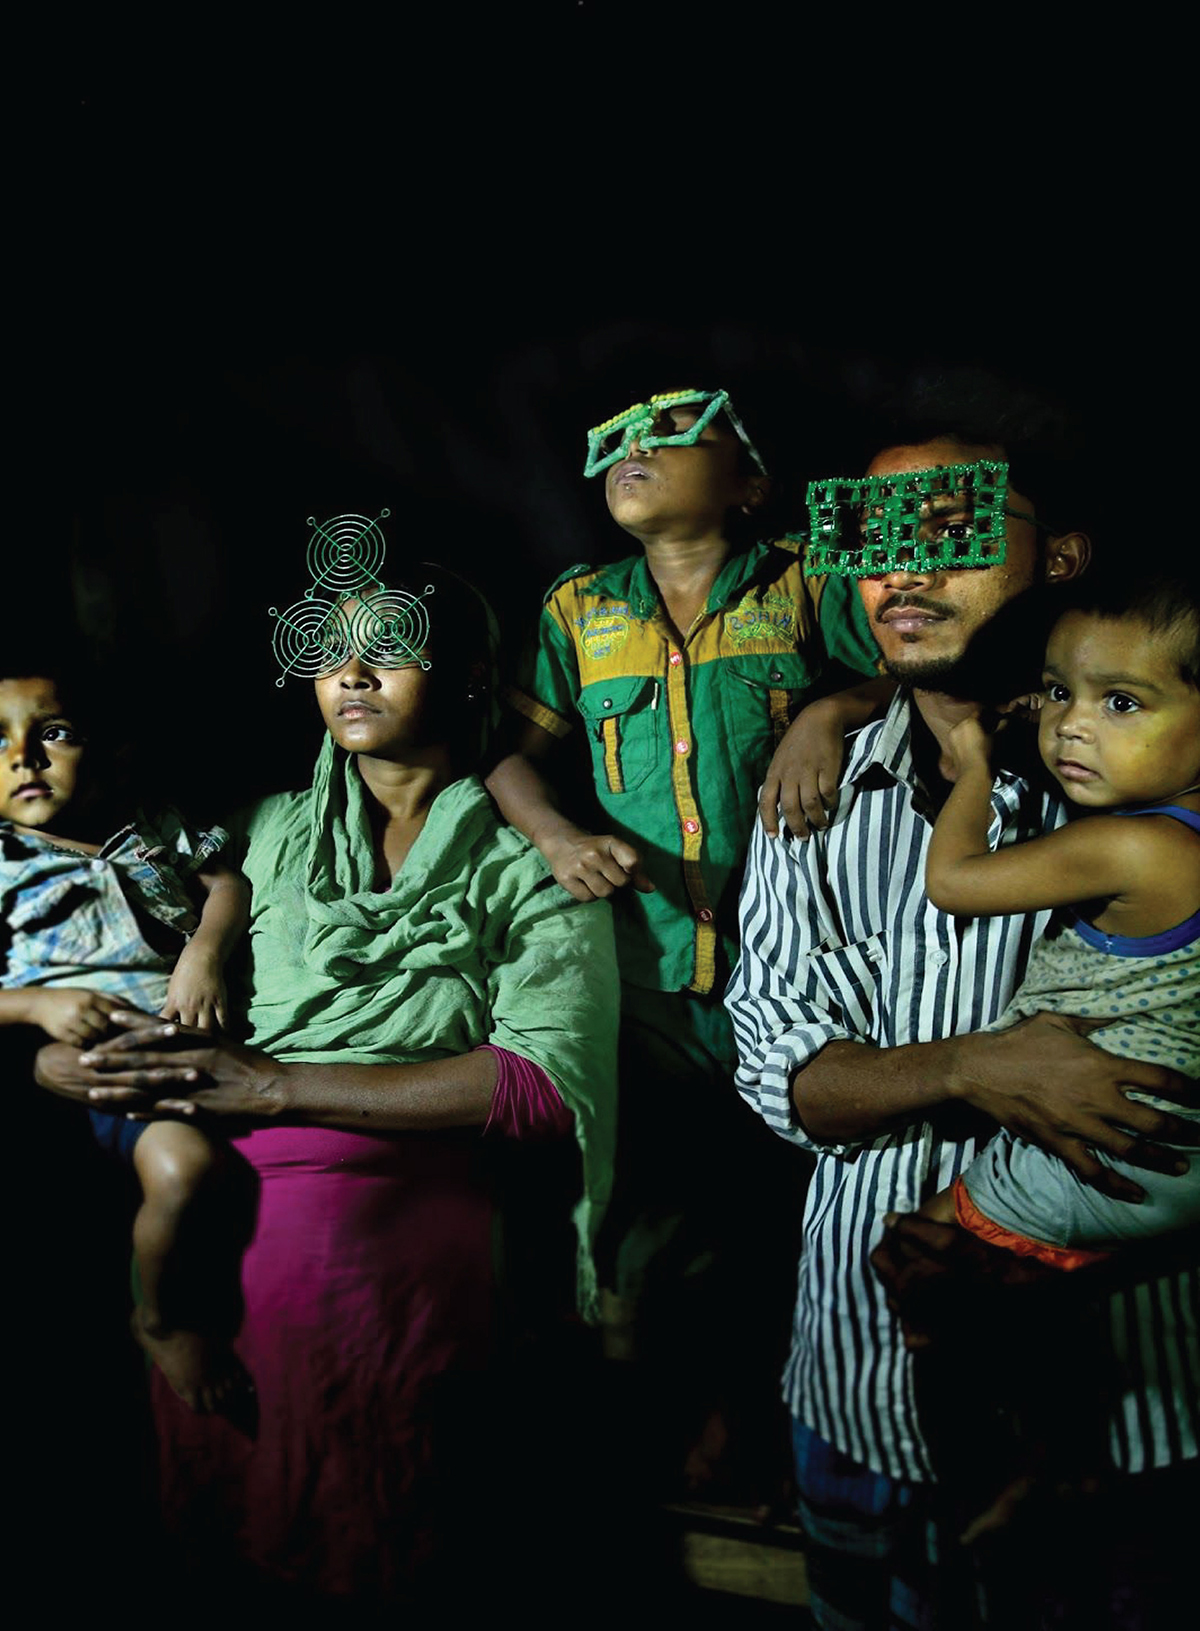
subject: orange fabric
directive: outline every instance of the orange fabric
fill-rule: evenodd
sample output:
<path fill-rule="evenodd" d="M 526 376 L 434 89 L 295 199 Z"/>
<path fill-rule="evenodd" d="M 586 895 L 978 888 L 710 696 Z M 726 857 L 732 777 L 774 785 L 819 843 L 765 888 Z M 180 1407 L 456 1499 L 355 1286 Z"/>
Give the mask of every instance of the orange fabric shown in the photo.
<path fill-rule="evenodd" d="M 1012 1233 L 987 1217 L 975 1207 L 961 1176 L 953 1185 L 956 1219 L 961 1226 L 988 1243 L 1020 1255 L 1030 1256 L 1060 1270 L 1068 1271 L 1104 1262 L 1110 1253 L 1059 1247 Z"/>

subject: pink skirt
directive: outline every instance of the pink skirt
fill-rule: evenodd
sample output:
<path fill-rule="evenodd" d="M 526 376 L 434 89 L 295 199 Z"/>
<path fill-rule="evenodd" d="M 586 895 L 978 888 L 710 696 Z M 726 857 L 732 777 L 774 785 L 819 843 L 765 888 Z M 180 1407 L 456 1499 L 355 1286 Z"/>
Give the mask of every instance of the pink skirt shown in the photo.
<path fill-rule="evenodd" d="M 236 1347 L 256 1386 L 257 1419 L 242 1426 L 189 1411 L 155 1373 L 152 1393 L 159 1448 L 163 1515 L 169 1534 L 202 1571 L 243 1565 L 262 1577 L 325 1595 L 383 1600 L 402 1594 L 438 1549 L 448 1479 L 463 1464 L 470 1398 L 478 1402 L 496 1324 L 490 1199 L 481 1175 L 480 1140 L 430 1135 L 381 1137 L 318 1129 L 272 1128 L 234 1142 L 260 1179 L 256 1228 L 243 1262 L 244 1319 Z"/>

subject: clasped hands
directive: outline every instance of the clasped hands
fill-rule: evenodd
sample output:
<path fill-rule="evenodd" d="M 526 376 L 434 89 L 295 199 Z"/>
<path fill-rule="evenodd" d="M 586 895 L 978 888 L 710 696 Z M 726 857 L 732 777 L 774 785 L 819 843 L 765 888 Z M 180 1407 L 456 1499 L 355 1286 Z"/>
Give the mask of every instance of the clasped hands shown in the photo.
<path fill-rule="evenodd" d="M 39 1085 L 92 1109 L 142 1120 L 210 1115 L 222 1118 L 261 1118 L 279 1114 L 283 1103 L 278 1088 L 282 1067 L 267 1055 L 227 1039 L 214 1039 L 211 1034 L 127 1008 L 108 1016 L 115 1033 L 82 1053 L 68 1043 L 52 1042 L 39 1049 L 34 1072 Z"/>

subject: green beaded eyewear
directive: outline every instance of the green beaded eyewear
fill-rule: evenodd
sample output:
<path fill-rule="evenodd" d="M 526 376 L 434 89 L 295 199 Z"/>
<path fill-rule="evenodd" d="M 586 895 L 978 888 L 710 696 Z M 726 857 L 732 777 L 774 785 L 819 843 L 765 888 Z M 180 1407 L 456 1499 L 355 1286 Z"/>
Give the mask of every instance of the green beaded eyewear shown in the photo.
<path fill-rule="evenodd" d="M 628 456 L 635 438 L 642 449 L 664 446 L 693 446 L 717 415 L 722 413 L 745 446 L 757 467 L 763 474 L 767 473 L 762 459 L 730 404 L 727 391 L 686 391 L 656 394 L 644 403 L 638 403 L 588 432 L 588 456 L 584 472 L 585 477 L 593 477 Z M 701 410 L 693 423 L 681 431 L 676 431 L 671 409 L 680 407 L 695 407 Z"/>
<path fill-rule="evenodd" d="M 805 560 L 805 575 L 829 574 L 862 577 L 898 570 L 928 572 L 992 566 L 1005 560 L 1007 515 L 1042 526 L 1031 513 L 1007 508 L 1008 466 L 1006 462 L 984 461 L 859 479 L 826 479 L 810 482 L 806 495 L 811 525 Z"/>

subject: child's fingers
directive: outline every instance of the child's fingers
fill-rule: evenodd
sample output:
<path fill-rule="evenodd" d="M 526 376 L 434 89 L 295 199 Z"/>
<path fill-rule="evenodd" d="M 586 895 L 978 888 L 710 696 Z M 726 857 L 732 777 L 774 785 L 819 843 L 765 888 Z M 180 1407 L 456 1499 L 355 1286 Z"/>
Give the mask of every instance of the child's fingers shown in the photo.
<path fill-rule="evenodd" d="M 811 834 L 810 823 L 806 809 L 805 796 L 799 785 L 783 786 L 780 801 L 783 816 L 791 833 L 801 839 L 807 839 Z"/>
<path fill-rule="evenodd" d="M 609 854 L 628 878 L 640 867 L 641 858 L 639 852 L 631 846 L 620 840 L 613 840 L 609 847 Z"/>
<path fill-rule="evenodd" d="M 758 801 L 758 814 L 764 830 L 769 837 L 778 838 L 778 811 L 782 790 L 780 780 L 777 776 L 768 774 L 762 786 Z"/>
<path fill-rule="evenodd" d="M 819 776 L 816 781 L 801 783 L 798 791 L 807 824 L 810 831 L 822 831 L 829 825 L 830 804 L 836 791 L 836 781 L 831 787 L 824 777 Z"/>
<path fill-rule="evenodd" d="M 594 889 L 582 878 L 562 868 L 553 872 L 557 881 L 572 898 L 582 903 L 605 897 L 611 893 L 611 888 Z"/>

